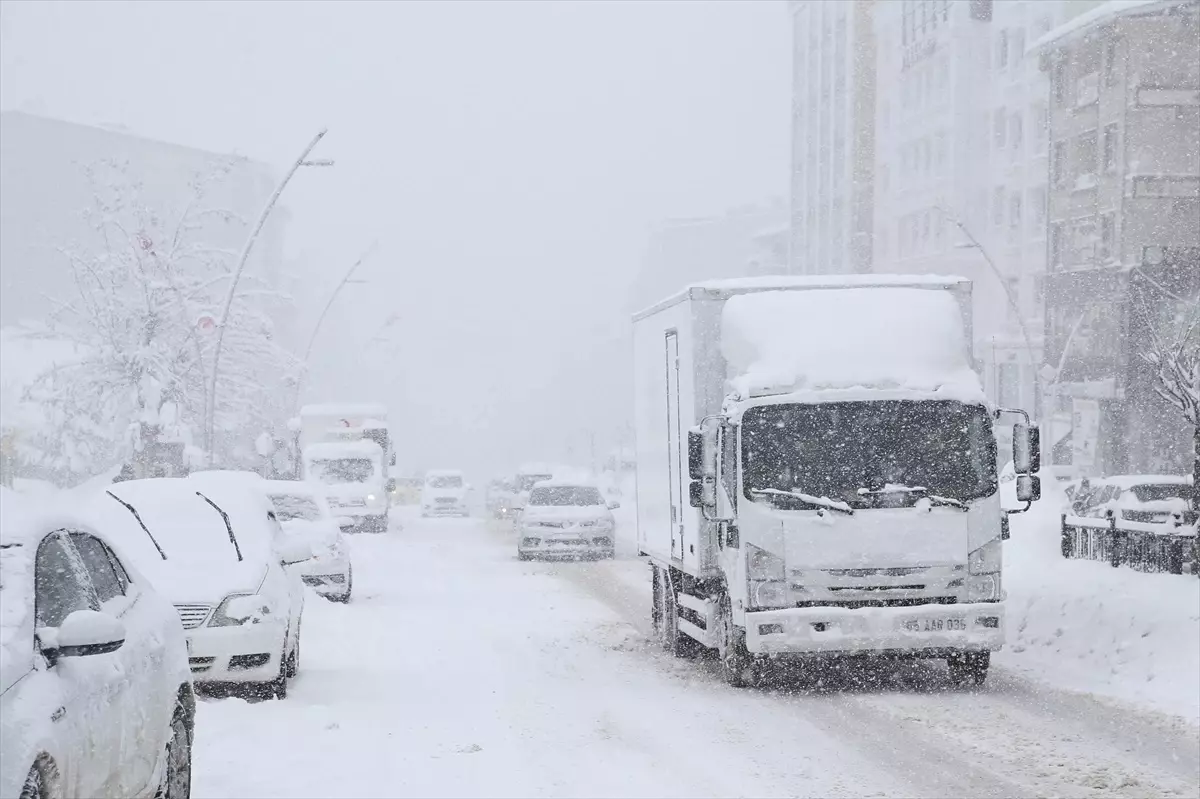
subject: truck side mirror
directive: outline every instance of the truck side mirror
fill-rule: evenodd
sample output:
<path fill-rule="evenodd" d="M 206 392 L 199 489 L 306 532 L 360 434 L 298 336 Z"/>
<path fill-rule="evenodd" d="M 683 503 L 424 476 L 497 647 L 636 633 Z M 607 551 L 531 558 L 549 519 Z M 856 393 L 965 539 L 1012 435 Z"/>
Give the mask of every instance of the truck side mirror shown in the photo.
<path fill-rule="evenodd" d="M 1038 501 L 1041 497 L 1041 486 L 1039 477 L 1031 475 L 1019 475 L 1016 481 L 1016 496 L 1018 501 L 1025 502 L 1033 502 Z"/>
<path fill-rule="evenodd" d="M 1013 461 L 1014 471 L 1019 475 L 1033 474 L 1039 471 L 1041 467 L 1040 428 L 1033 424 L 1020 422 L 1013 427 Z"/>
<path fill-rule="evenodd" d="M 703 508 L 703 484 L 701 480 L 692 480 L 689 485 L 689 503 L 692 508 Z"/>
<path fill-rule="evenodd" d="M 704 469 L 704 438 L 703 433 L 697 430 L 688 431 L 687 438 L 689 479 L 694 480 L 699 480 L 703 477 Z"/>

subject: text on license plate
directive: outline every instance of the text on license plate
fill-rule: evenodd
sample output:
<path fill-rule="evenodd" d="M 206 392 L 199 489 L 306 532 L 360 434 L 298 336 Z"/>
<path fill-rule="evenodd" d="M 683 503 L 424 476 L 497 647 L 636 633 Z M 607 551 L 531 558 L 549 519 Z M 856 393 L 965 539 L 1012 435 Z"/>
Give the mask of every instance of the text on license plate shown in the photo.
<path fill-rule="evenodd" d="M 904 629 L 909 632 L 932 632 L 963 631 L 967 629 L 965 620 L 960 618 L 924 618 L 920 619 L 912 619 L 904 621 Z"/>

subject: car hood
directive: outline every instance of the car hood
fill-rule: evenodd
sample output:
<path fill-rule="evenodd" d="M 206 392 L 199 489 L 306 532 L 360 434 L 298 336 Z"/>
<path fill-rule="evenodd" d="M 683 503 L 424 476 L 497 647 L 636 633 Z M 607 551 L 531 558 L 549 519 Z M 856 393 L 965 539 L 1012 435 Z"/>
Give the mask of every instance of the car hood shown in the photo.
<path fill-rule="evenodd" d="M 425 489 L 424 494 L 430 498 L 449 498 L 460 499 L 464 497 L 466 493 L 465 489 L 444 488 L 446 489 Z"/>
<path fill-rule="evenodd" d="M 570 524 L 589 521 L 612 521 L 612 515 L 606 507 L 602 506 L 526 506 L 521 517 L 522 521 L 531 522 L 560 522 Z"/>
<path fill-rule="evenodd" d="M 256 593 L 266 577 L 267 565 L 261 561 L 249 560 L 237 561 L 231 558 L 220 562 L 174 559 L 155 562 L 140 562 L 135 565 L 150 581 L 157 593 L 173 604 L 216 604 L 231 593 Z"/>

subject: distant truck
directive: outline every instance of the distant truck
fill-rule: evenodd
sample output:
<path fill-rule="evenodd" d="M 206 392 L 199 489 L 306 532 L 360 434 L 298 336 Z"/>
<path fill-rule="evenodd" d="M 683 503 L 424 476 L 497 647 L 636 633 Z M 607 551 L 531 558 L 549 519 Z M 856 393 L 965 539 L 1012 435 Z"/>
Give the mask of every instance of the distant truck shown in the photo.
<path fill-rule="evenodd" d="M 981 684 L 1005 638 L 1001 546 L 1009 522 L 999 500 L 994 422 L 1002 412 L 987 401 L 971 359 L 971 283 L 955 277 L 875 276 L 752 279 L 695 285 L 634 317 L 635 405 L 639 551 L 653 566 L 652 620 L 664 646 L 681 657 L 705 648 L 717 650 L 726 681 L 735 687 L 753 683 L 767 660 L 873 655 L 946 659 L 955 682 Z M 1038 430 L 1021 410 L 1024 421 L 1013 426 L 1016 492 L 1025 509 L 1040 496 Z"/>
<path fill-rule="evenodd" d="M 305 405 L 300 412 L 299 446 L 302 468 L 300 476 L 325 484 L 327 498 L 335 515 L 353 518 L 356 531 L 384 532 L 388 529 L 390 498 L 394 483 L 387 473 L 388 466 L 396 461 L 387 425 L 387 412 L 384 406 L 376 404 L 335 404 Z"/>

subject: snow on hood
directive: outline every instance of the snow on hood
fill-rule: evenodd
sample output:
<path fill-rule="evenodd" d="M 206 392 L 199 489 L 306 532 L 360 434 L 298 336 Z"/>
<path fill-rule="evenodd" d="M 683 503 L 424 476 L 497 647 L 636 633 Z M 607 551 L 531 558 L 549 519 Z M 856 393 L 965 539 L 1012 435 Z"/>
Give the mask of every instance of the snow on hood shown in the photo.
<path fill-rule="evenodd" d="M 309 520 L 296 518 L 281 523 L 285 534 L 298 540 L 310 542 L 321 545 L 331 546 L 337 543 L 341 531 L 332 519 Z"/>
<path fill-rule="evenodd" d="M 526 505 L 521 518 L 527 520 L 554 520 L 573 521 L 611 518 L 611 513 L 606 505 L 575 506 L 543 505 Z"/>
<path fill-rule="evenodd" d="M 947 292 L 913 287 L 870 287 L 801 292 L 771 291 L 730 297 L 723 308 L 721 347 L 730 369 L 732 389 L 744 397 L 772 393 L 863 388 L 913 391 L 966 402 L 987 402 L 978 378 L 969 365 L 960 307 L 955 297 Z"/>
<path fill-rule="evenodd" d="M 271 536 L 264 522 L 257 527 L 246 519 L 248 499 L 242 503 L 228 501 L 231 491 L 185 479 L 161 478 L 121 482 L 107 489 L 136 508 L 139 515 L 167 556 L 165 562 L 132 513 L 105 492 L 98 493 L 90 502 L 89 509 L 104 531 L 152 584 L 157 592 L 173 603 L 191 602 L 215 604 L 232 592 L 256 592 L 265 578 L 268 562 L 273 556 Z M 240 562 L 221 515 L 196 494 L 199 489 L 228 513 L 243 558 Z"/>

